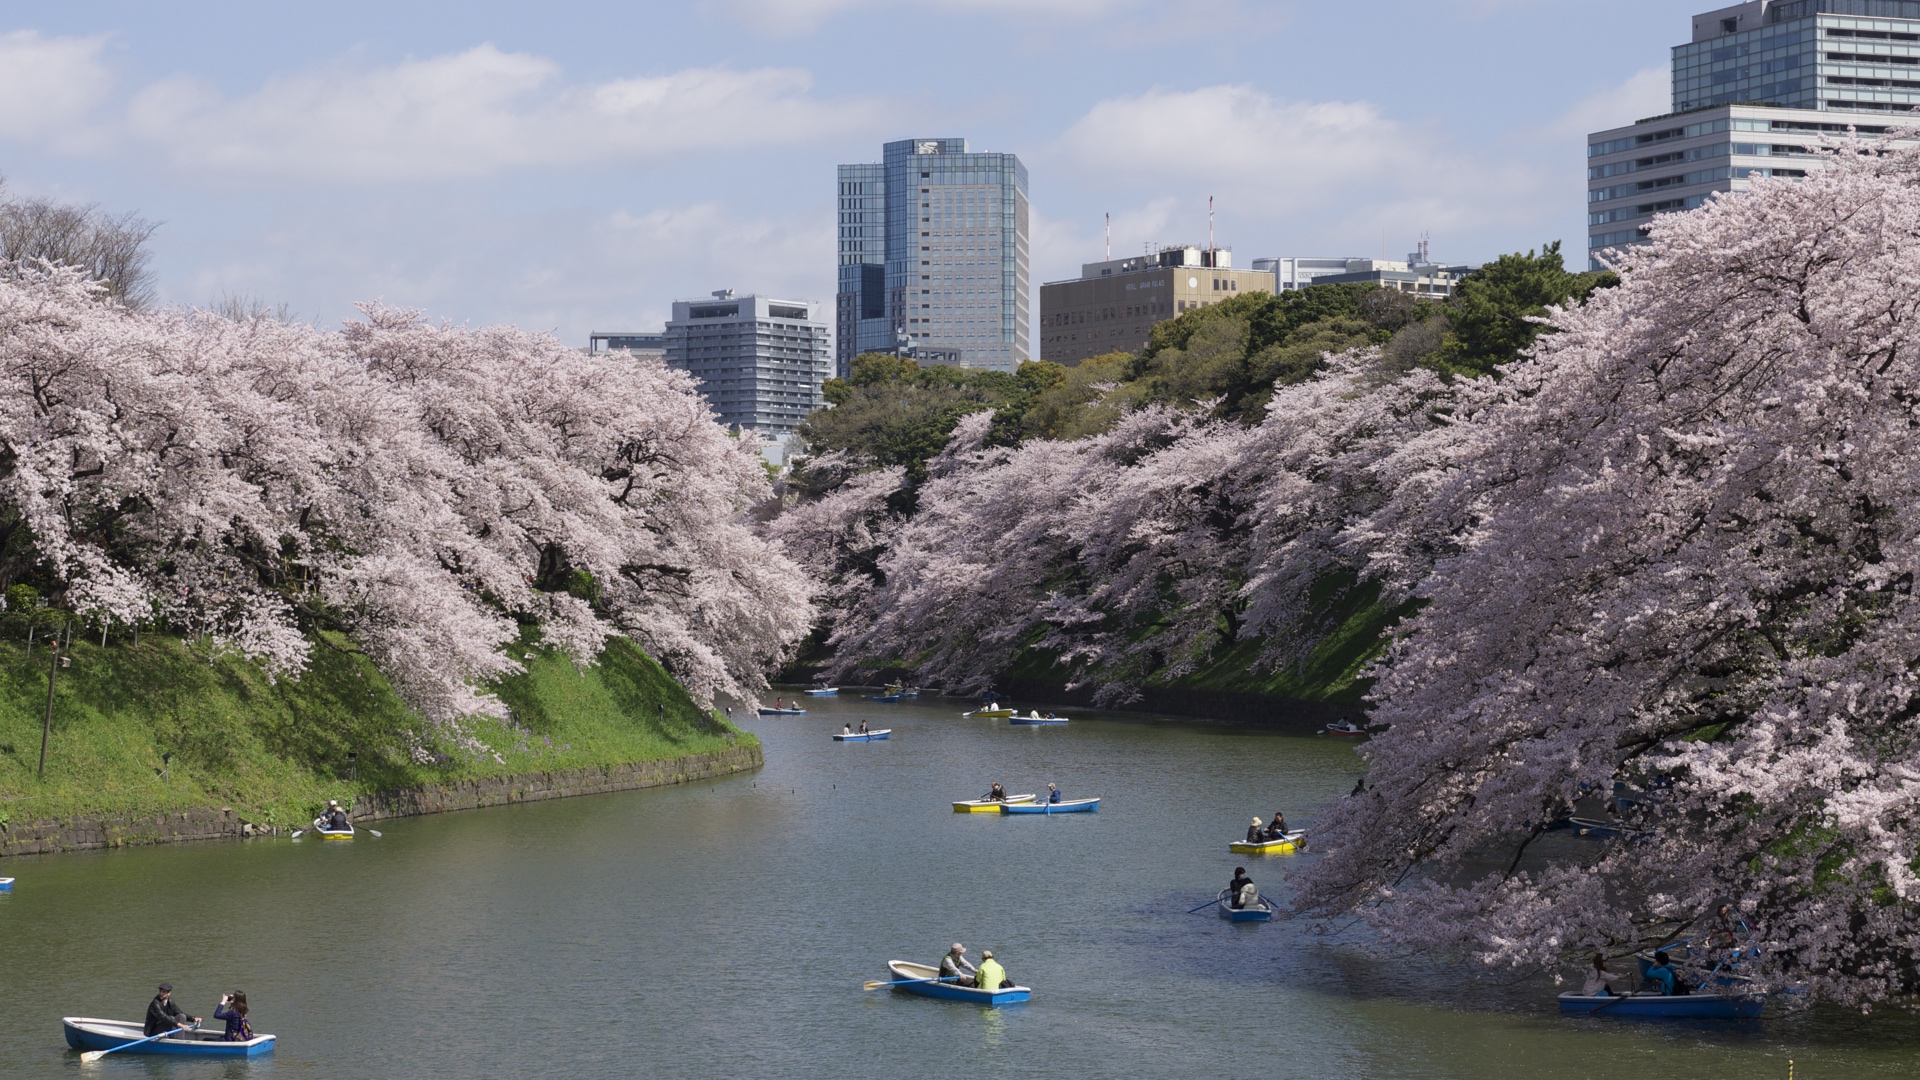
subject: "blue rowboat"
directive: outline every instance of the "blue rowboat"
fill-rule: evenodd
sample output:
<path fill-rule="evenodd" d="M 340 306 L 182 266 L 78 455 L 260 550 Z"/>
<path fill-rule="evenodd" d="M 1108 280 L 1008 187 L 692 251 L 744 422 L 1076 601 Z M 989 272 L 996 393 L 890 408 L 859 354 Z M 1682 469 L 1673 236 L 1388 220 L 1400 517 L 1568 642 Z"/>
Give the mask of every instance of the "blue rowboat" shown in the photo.
<path fill-rule="evenodd" d="M 837 696 L 839 692 L 839 687 L 822 687 L 805 691 L 806 696 Z"/>
<path fill-rule="evenodd" d="M 1020 726 L 1066 725 L 1069 721 L 1067 717 L 1042 716 L 1035 711 L 1030 710 L 1030 715 L 1023 717 L 1015 714 L 1009 718 L 1010 725 Z"/>
<path fill-rule="evenodd" d="M 1000 805 L 1001 814 L 1056 814 L 1086 812 L 1097 812 L 1100 799 L 1096 797 L 1087 799 L 1067 800 L 1057 803 L 1038 802 L 1017 804 L 1007 803 Z"/>
<path fill-rule="evenodd" d="M 129 1048 L 124 1053 L 139 1054 L 227 1058 L 251 1058 L 273 1053 L 276 1037 L 270 1034 L 258 1035 L 244 1042 L 226 1042 L 222 1032 L 203 1029 L 177 1034 Z M 64 1017 L 63 1024 L 66 1041 L 72 1049 L 84 1051 L 109 1050 L 138 1041 L 145 1036 L 142 1024 L 86 1017 Z"/>
<path fill-rule="evenodd" d="M 874 695 L 870 699 L 877 702 L 886 703 L 896 703 L 902 699 L 901 693 L 893 693 L 884 695 Z"/>
<path fill-rule="evenodd" d="M 1228 902 L 1230 890 L 1220 891 L 1217 907 L 1220 917 L 1234 923 L 1251 922 L 1266 922 L 1271 920 L 1276 912 L 1274 906 L 1263 897 L 1256 897 L 1253 903 L 1243 908 L 1232 908 Z"/>
<path fill-rule="evenodd" d="M 1764 1002 L 1760 997 L 1748 995 L 1735 996 L 1702 992 L 1673 996 L 1644 992 L 1623 996 L 1589 996 L 1569 992 L 1558 995 L 1561 1012 L 1597 1014 L 1604 1016 L 1624 1016 L 1666 1018 L 1711 1018 L 1730 1019 L 1760 1017 Z"/>
<path fill-rule="evenodd" d="M 0 877 L 0 891 L 11 891 L 13 887 L 15 879 L 11 877 Z"/>
<path fill-rule="evenodd" d="M 770 708 L 762 707 L 758 709 L 758 714 L 763 716 L 776 715 L 806 715 L 806 709 L 774 708 Z"/>
<path fill-rule="evenodd" d="M 832 736 L 834 741 L 848 742 L 889 740 L 891 729 L 875 729 L 864 733 L 839 733 Z"/>
<path fill-rule="evenodd" d="M 939 972 L 936 967 L 904 961 L 889 961 L 888 966 L 890 972 L 889 981 L 916 980 L 893 986 L 894 990 L 920 996 L 968 1002 L 989 1006 L 999 1006 L 1031 1000 L 1031 988 L 1012 985 L 990 992 L 938 980 Z"/>

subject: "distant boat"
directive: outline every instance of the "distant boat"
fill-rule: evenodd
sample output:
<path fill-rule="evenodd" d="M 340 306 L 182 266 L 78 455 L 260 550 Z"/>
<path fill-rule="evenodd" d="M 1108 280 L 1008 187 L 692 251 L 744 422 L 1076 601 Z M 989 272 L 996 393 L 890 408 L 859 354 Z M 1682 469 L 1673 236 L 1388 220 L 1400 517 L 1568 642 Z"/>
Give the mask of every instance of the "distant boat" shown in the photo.
<path fill-rule="evenodd" d="M 1097 812 L 1100 799 L 1095 797 L 1086 799 L 1066 800 L 1056 803 L 1040 802 L 1016 804 L 1008 803 L 1001 806 L 1000 811 L 1004 814 L 1057 814 L 1087 812 Z"/>
<path fill-rule="evenodd" d="M 999 813 L 1002 805 L 1031 803 L 1037 798 L 1035 794 L 1009 795 L 1004 801 L 983 799 L 955 801 L 952 805 L 955 813 Z"/>
<path fill-rule="evenodd" d="M 871 700 L 882 703 L 897 703 L 902 699 L 902 695 L 898 693 L 890 693 L 883 695 L 875 695 L 871 697 Z"/>
<path fill-rule="evenodd" d="M 772 708 L 762 707 L 758 709 L 758 715 L 767 716 L 806 715 L 806 709 L 790 708 Z"/>
<path fill-rule="evenodd" d="M 143 1024 L 86 1017 L 63 1017 L 65 1039 L 72 1049 L 86 1051 L 103 1051 L 125 1046 L 127 1054 L 235 1058 L 250 1058 L 272 1053 L 276 1039 L 274 1035 L 262 1034 L 243 1042 L 229 1042 L 224 1040 L 224 1030 L 194 1030 L 130 1046 L 144 1038 Z"/>
<path fill-rule="evenodd" d="M 820 688 L 809 689 L 804 692 L 807 696 L 837 696 L 839 692 L 839 687 L 818 687 Z"/>
<path fill-rule="evenodd" d="M 323 827 L 324 818 L 316 818 L 311 829 L 325 840 L 352 840 L 355 835 L 355 831 L 350 822 L 344 830 L 331 830 Z"/>
<path fill-rule="evenodd" d="M 1004 709 L 999 707 L 998 702 L 989 703 L 986 707 L 962 714 L 963 717 L 974 718 L 1011 718 L 1015 711 L 1009 708 Z"/>
<path fill-rule="evenodd" d="M 875 729 L 867 732 L 837 733 L 832 735 L 832 740 L 847 742 L 889 740 L 891 729 Z"/>
<path fill-rule="evenodd" d="M 15 879 L 11 877 L 0 877 L 0 891 L 11 891 L 13 887 Z"/>
<path fill-rule="evenodd" d="M 1308 835 L 1305 830 L 1291 831 L 1276 839 L 1258 842 L 1238 841 L 1229 844 L 1230 853 L 1237 854 L 1270 855 L 1290 855 L 1305 849 Z"/>
<path fill-rule="evenodd" d="M 1043 717 L 1034 710 L 1030 710 L 1029 716 L 1024 717 L 1012 714 L 1009 718 L 1010 725 L 1021 726 L 1064 725 L 1069 722 L 1068 718 L 1049 715 Z"/>
<path fill-rule="evenodd" d="M 1558 994 L 1558 1000 L 1561 1012 L 1643 1017 L 1738 1019 L 1760 1017 L 1764 1004 L 1763 998 L 1751 995 L 1724 995 L 1707 992 L 1696 992 L 1684 995 L 1665 995 L 1644 991 L 1629 995 L 1590 996 L 1569 992 Z"/>
<path fill-rule="evenodd" d="M 898 983 L 892 989 L 915 995 L 994 1006 L 1029 1001 L 1032 990 L 1026 986 L 1009 985 L 990 992 L 956 983 L 939 981 L 939 968 L 905 961 L 889 961 L 889 980 Z"/>
<path fill-rule="evenodd" d="M 1576 835 L 1592 839 L 1636 838 L 1642 835 L 1642 831 L 1628 827 L 1614 821 L 1580 817 L 1576 816 L 1569 818 L 1569 826 Z"/>
<path fill-rule="evenodd" d="M 1252 904 L 1241 908 L 1233 908 L 1229 902 L 1231 890 L 1222 889 L 1217 905 L 1219 916 L 1232 922 L 1270 922 L 1276 912 L 1276 908 L 1263 897 L 1257 897 Z"/>
<path fill-rule="evenodd" d="M 1336 723 L 1327 725 L 1320 730 L 1319 734 L 1347 737 L 1364 737 L 1370 734 L 1367 730 L 1344 719 Z"/>

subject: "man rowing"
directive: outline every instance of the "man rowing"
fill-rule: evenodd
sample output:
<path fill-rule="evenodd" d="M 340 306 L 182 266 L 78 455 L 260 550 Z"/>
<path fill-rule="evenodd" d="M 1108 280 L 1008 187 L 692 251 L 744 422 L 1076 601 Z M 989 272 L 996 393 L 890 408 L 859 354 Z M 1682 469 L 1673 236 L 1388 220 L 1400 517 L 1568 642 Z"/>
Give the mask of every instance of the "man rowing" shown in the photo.
<path fill-rule="evenodd" d="M 1234 909 L 1244 909 L 1254 902 L 1258 896 L 1257 888 L 1248 876 L 1244 867 L 1236 867 L 1235 874 L 1228 888 L 1228 905 Z"/>
<path fill-rule="evenodd" d="M 158 993 L 150 1003 L 145 1020 L 144 1031 L 145 1036 L 154 1036 L 171 1029 L 187 1030 L 200 1022 L 200 1018 L 187 1015 L 171 998 L 172 988 L 170 983 L 162 982 L 158 987 Z"/>
<path fill-rule="evenodd" d="M 1008 801 L 1008 796 L 1003 786 L 1000 782 L 993 782 L 990 791 L 985 797 L 985 801 L 1004 802 Z"/>
<path fill-rule="evenodd" d="M 979 972 L 965 957 L 965 948 L 963 944 L 956 942 L 951 945 L 948 953 L 942 957 L 939 967 L 939 979 L 943 982 L 952 982 L 960 986 L 971 987 L 976 986 L 976 979 Z"/>
<path fill-rule="evenodd" d="M 328 807 L 319 820 L 317 827 L 329 832 L 343 832 L 351 830 L 351 824 L 345 812 L 340 806 L 337 800 L 329 800 Z"/>

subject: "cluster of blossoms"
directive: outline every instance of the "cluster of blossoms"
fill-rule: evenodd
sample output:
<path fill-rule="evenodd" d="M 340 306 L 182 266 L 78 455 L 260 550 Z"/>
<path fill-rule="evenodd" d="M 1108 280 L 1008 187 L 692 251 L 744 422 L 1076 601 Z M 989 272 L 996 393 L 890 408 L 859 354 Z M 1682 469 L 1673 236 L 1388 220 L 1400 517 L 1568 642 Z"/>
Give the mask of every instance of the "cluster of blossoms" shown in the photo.
<path fill-rule="evenodd" d="M 1265 422 L 1247 429 L 1146 409 L 1097 439 L 983 450 L 984 423 L 963 425 L 910 520 L 894 520 L 871 494 L 840 507 L 886 533 L 873 582 L 835 610 L 837 644 L 862 659 L 908 660 L 955 686 L 990 679 L 1020 648 L 1041 645 L 1118 700 L 1144 670 L 1176 674 L 1227 641 L 1260 638 L 1284 657 L 1325 582 L 1369 581 L 1409 607 L 1375 673 L 1368 785 L 1315 825 L 1320 856 L 1298 875 L 1303 913 L 1368 913 L 1399 942 L 1468 950 L 1490 963 L 1546 967 L 1575 949 L 1660 944 L 1729 904 L 1757 931 L 1762 985 L 1797 985 L 1816 997 L 1862 1004 L 1920 993 L 1920 341 L 1920 158 L 1885 146 L 1833 145 L 1830 167 L 1803 181 L 1757 182 L 1751 192 L 1657 220 L 1616 287 L 1550 317 L 1552 332 L 1496 379 L 1450 381 L 1389 370 L 1376 355 L 1337 356 L 1316 380 L 1277 390 Z M 1639 836 L 1580 858 L 1541 858 L 1545 825 L 1619 781 L 1651 793 L 1625 819 Z"/>
<path fill-rule="evenodd" d="M 301 670 L 317 628 L 345 630 L 413 705 L 436 722 L 501 711 L 483 686 L 521 667 L 506 651 L 524 620 L 542 624 L 545 642 L 590 665 L 609 634 L 627 634 L 667 665 L 699 700 L 754 693 L 811 625 L 810 579 L 745 522 L 744 512 L 768 493 L 756 446 L 720 429 L 686 377 L 649 361 L 584 355 L 543 334 L 428 324 L 417 312 L 367 305 L 363 319 L 333 333 L 267 319 L 235 321 L 199 311 L 127 311 L 71 269 L 15 267 L 0 295 L 0 527 L 31 544 L 36 562 L 82 616 L 131 626 L 158 621 L 259 658 L 273 672 Z"/>

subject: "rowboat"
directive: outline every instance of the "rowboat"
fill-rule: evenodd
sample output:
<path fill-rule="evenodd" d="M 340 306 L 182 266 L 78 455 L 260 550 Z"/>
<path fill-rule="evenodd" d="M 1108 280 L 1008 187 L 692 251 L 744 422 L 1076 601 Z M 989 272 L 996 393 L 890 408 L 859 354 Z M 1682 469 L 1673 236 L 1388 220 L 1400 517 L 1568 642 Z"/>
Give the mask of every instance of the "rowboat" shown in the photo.
<path fill-rule="evenodd" d="M 1025 717 L 1014 715 L 1009 717 L 1009 725 L 1024 726 L 1063 725 L 1069 722 L 1068 717 L 1042 716 L 1035 711 L 1030 710 L 1030 714 Z"/>
<path fill-rule="evenodd" d="M 770 708 L 762 707 L 758 709 L 758 715 L 767 716 L 806 715 L 806 709 L 790 708 Z"/>
<path fill-rule="evenodd" d="M 1014 710 L 999 708 L 996 703 L 984 708 L 961 714 L 965 718 L 1011 718 L 1014 714 Z"/>
<path fill-rule="evenodd" d="M 1327 725 L 1320 730 L 1319 734 L 1347 737 L 1366 737 L 1370 732 L 1346 719 L 1336 723 Z"/>
<path fill-rule="evenodd" d="M 1271 840 L 1258 842 L 1237 841 L 1229 844 L 1229 851 L 1234 854 L 1269 855 L 1288 855 L 1297 853 L 1305 849 L 1308 835 L 1304 829 L 1285 833 L 1282 837 Z"/>
<path fill-rule="evenodd" d="M 124 1053 L 226 1058 L 250 1058 L 272 1053 L 275 1043 L 275 1035 L 262 1034 L 244 1042 L 229 1042 L 224 1040 L 222 1031 L 195 1029 L 130 1047 Z M 109 1050 L 142 1040 L 145 1028 L 139 1023 L 84 1017 L 64 1017 L 63 1025 L 66 1042 L 75 1050 L 90 1051 Z"/>
<path fill-rule="evenodd" d="M 1031 1000 L 1031 988 L 1015 985 L 1004 986 L 991 992 L 939 980 L 939 971 L 936 967 L 905 961 L 888 961 L 889 981 L 914 980 L 909 982 L 901 982 L 892 989 L 921 996 L 968 1002 L 990 1006 L 998 1006 Z"/>
<path fill-rule="evenodd" d="M 1030 803 L 1037 797 L 1033 794 L 1009 795 L 1005 801 L 983 799 L 956 801 L 952 804 L 955 813 L 999 813 L 1001 806 L 1008 804 L 1017 804 Z"/>
<path fill-rule="evenodd" d="M 331 830 L 324 827 L 322 823 L 323 819 L 316 819 L 311 830 L 326 840 L 353 840 L 356 831 L 350 823 L 344 830 Z"/>
<path fill-rule="evenodd" d="M 867 732 L 844 733 L 834 734 L 831 738 L 836 741 L 848 742 L 889 740 L 891 729 L 875 729 Z"/>
<path fill-rule="evenodd" d="M 1670 996 L 1644 991 L 1628 995 L 1589 996 L 1570 992 L 1558 994 L 1561 1012 L 1627 1016 L 1677 1018 L 1714 1018 L 1731 1019 L 1759 1017 L 1764 1004 L 1763 998 L 1750 995 L 1724 995 L 1706 992 Z"/>
<path fill-rule="evenodd" d="M 804 692 L 807 696 L 837 696 L 839 689 L 838 687 L 823 687 L 808 690 Z"/>
<path fill-rule="evenodd" d="M 1241 908 L 1232 908 L 1229 903 L 1230 890 L 1222 889 L 1217 905 L 1219 916 L 1234 923 L 1249 922 L 1266 922 L 1271 920 L 1276 912 L 1275 907 L 1263 897 L 1257 897 L 1251 905 Z"/>
<path fill-rule="evenodd" d="M 921 692 L 920 688 L 913 688 L 893 683 L 885 688 L 886 693 L 896 698 L 918 698 Z"/>
<path fill-rule="evenodd" d="M 1593 839 L 1633 838 L 1641 835 L 1641 831 L 1620 825 L 1616 822 L 1575 816 L 1569 819 L 1569 826 L 1577 836 Z"/>
<path fill-rule="evenodd" d="M 875 695 L 871 696 L 871 700 L 883 703 L 894 703 L 898 702 L 902 699 L 902 695 L 898 693 L 892 693 L 884 695 Z"/>
<path fill-rule="evenodd" d="M 11 877 L 0 877 L 0 891 L 10 891 L 12 890 L 15 879 Z"/>
<path fill-rule="evenodd" d="M 1040 802 L 1016 804 L 1009 803 L 1001 805 L 1000 810 L 1002 814 L 1057 814 L 1083 812 L 1097 812 L 1100 799 L 1095 797 L 1086 799 L 1067 800 L 1056 803 Z"/>

